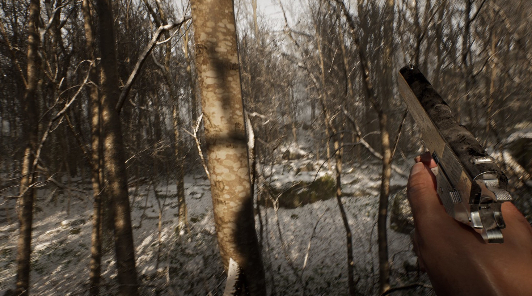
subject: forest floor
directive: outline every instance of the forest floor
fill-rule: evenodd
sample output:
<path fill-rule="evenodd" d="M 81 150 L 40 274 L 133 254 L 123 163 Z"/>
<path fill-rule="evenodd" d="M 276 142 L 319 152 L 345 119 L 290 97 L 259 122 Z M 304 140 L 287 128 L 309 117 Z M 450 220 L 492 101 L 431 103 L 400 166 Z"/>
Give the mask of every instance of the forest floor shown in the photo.
<path fill-rule="evenodd" d="M 225 277 L 218 253 L 208 180 L 202 173 L 186 175 L 185 183 L 190 233 L 178 233 L 176 186 L 172 180 L 130 187 L 130 196 L 138 272 L 142 295 L 221 295 L 225 284 Z M 258 232 L 262 221 L 262 249 L 270 295 L 347 295 L 346 238 L 336 199 L 330 198 L 292 209 L 267 207 L 261 207 L 261 222 L 256 214 Z M 53 193 L 54 187 L 39 189 L 34 218 L 31 288 L 32 295 L 88 295 L 88 288 L 92 206 L 90 182 L 77 180 L 69 186 L 77 189 Z M 376 219 L 380 181 L 380 165 L 376 163 L 344 168 L 343 182 L 344 196 L 343 201 L 353 235 L 356 280 L 359 293 L 366 295 L 376 295 L 378 287 L 377 238 Z M 401 286 L 412 283 L 428 283 L 427 278 L 414 269 L 415 260 L 409 236 L 388 230 L 389 252 L 392 271 L 392 286 Z M 6 213 L 10 216 L 0 219 L 0 295 L 6 290 L 14 287 L 16 270 L 16 243 L 18 235 L 18 225 L 13 208 Z M 292 182 L 313 180 L 327 174 L 333 175 L 322 164 L 308 159 L 283 162 L 264 169 L 266 179 L 273 186 L 282 186 Z M 114 247 L 111 238 L 111 230 L 105 232 L 102 274 L 102 295 L 112 295 L 116 292 L 115 277 Z M 392 177 L 392 190 L 406 186 L 405 176 Z M 430 289 L 408 290 L 409 295 L 427 295 Z M 407 173 L 411 164 L 400 166 Z M 297 168 L 312 168 L 303 172 Z"/>

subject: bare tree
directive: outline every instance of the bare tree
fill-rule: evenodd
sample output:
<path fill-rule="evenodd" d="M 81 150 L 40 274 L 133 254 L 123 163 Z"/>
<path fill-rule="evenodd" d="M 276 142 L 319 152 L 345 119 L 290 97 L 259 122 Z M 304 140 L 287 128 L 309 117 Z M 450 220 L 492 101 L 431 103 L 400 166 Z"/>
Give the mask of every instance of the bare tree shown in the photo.
<path fill-rule="evenodd" d="M 352 233 L 344 206 L 342 200 L 342 189 L 341 178 L 342 174 L 343 140 L 343 131 L 344 123 L 343 116 L 333 116 L 342 118 L 339 122 L 338 127 L 333 124 L 334 119 L 328 106 L 343 105 L 342 103 L 332 101 L 333 95 L 330 93 L 339 91 L 336 89 L 331 90 L 326 80 L 327 73 L 331 73 L 325 67 L 324 53 L 326 38 L 330 37 L 338 39 L 339 43 L 343 43 L 343 37 L 341 40 L 338 28 L 334 28 L 333 35 L 323 34 L 324 28 L 317 28 L 317 24 L 315 24 L 316 37 L 318 50 L 320 75 L 321 85 L 319 97 L 323 113 L 326 129 L 331 132 L 326 133 L 329 139 L 329 133 L 332 133 L 335 163 L 336 185 L 336 198 L 345 231 L 346 239 L 346 248 L 347 258 L 346 262 L 348 273 L 348 293 L 352 296 L 357 294 L 355 278 L 353 251 L 353 244 Z M 331 24 L 331 20 L 325 18 L 322 25 L 326 26 Z M 347 81 L 349 77 L 346 76 L 343 78 Z M 329 14 L 332 16 L 336 16 L 336 14 Z M 338 82 L 341 79 L 337 78 Z M 344 62 L 343 58 L 341 61 Z"/>
<path fill-rule="evenodd" d="M 170 40 L 170 34 L 167 29 L 164 34 L 166 40 L 165 44 L 164 63 L 155 62 L 159 67 L 162 72 L 167 87 L 174 104 L 172 113 L 175 142 L 175 148 L 174 153 L 176 161 L 176 182 L 178 206 L 178 229 L 181 231 L 188 231 L 189 229 L 187 214 L 187 209 L 185 196 L 184 179 L 184 145 L 183 136 L 180 130 L 183 126 L 180 114 L 180 106 L 183 103 L 178 94 L 177 83 L 171 73 L 172 57 L 172 46 Z M 157 15 L 147 0 L 143 1 L 153 18 L 155 23 L 158 27 L 166 25 L 169 25 L 166 15 L 160 1 L 156 1 L 158 13 Z M 190 72 L 190 70 L 187 66 L 187 71 Z M 183 45 L 186 49 L 187 44 Z M 194 90 L 191 94 L 194 95 Z"/>
<path fill-rule="evenodd" d="M 375 91 L 370 65 L 366 51 L 365 45 L 361 43 L 357 31 L 358 29 L 352 16 L 342 0 L 336 0 L 342 11 L 350 28 L 353 40 L 357 49 L 363 81 L 363 86 L 367 99 L 377 114 L 379 125 L 381 143 L 382 165 L 381 182 L 380 191 L 378 217 L 379 272 L 380 284 L 380 292 L 383 293 L 389 289 L 390 268 L 388 254 L 387 229 L 388 205 L 388 201 L 390 190 L 390 185 L 392 156 L 392 147 L 390 141 L 388 115 L 384 107 L 387 102 L 391 101 L 392 91 L 393 87 L 391 82 L 393 57 L 392 55 L 393 39 L 393 15 L 395 0 L 386 0 L 384 11 L 383 32 L 383 55 L 378 65 L 381 65 L 383 72 L 381 76 L 381 85 L 382 95 L 379 99 Z M 358 13 L 360 16 L 362 12 L 359 7 Z"/>
<path fill-rule="evenodd" d="M 120 93 L 117 66 L 114 31 L 114 20 L 110 0 L 97 0 L 99 44 L 101 59 L 101 102 L 103 137 L 103 149 L 105 168 L 105 178 L 107 185 L 106 192 L 111 200 L 114 223 L 114 234 L 119 290 L 119 295 L 138 296 L 138 287 L 135 263 L 135 252 L 133 242 L 130 208 L 128 194 L 127 173 L 125 163 L 125 157 L 119 112 L 116 107 Z"/>
<path fill-rule="evenodd" d="M 40 60 L 38 52 L 39 42 L 39 32 L 40 0 L 31 0 L 29 9 L 27 62 L 26 81 L 27 81 L 26 92 L 22 103 L 25 116 L 23 120 L 24 134 L 26 138 L 26 142 L 22 164 L 22 177 L 20 187 L 20 194 L 18 204 L 18 212 L 20 227 L 20 232 L 18 241 L 17 260 L 17 277 L 15 294 L 19 295 L 29 295 L 30 270 L 31 240 L 33 217 L 34 189 L 33 185 L 35 174 L 33 165 L 35 160 L 35 153 L 37 152 L 39 127 L 38 126 L 38 87 L 40 75 Z"/>
<path fill-rule="evenodd" d="M 97 85 L 91 84 L 89 87 L 89 102 L 91 114 L 91 156 L 90 160 L 93 195 L 93 212 L 92 221 L 93 225 L 91 239 L 90 285 L 90 291 L 91 295 L 99 295 L 101 268 L 102 246 L 102 220 L 103 170 L 102 168 L 103 160 L 101 140 L 101 127 L 100 123 L 101 111 L 101 104 Z M 82 4 L 86 44 L 90 59 L 95 66 L 96 64 L 95 51 L 96 49 L 93 25 L 93 12 L 92 1 L 88 0 L 84 0 Z M 92 66 L 90 76 L 92 81 L 97 81 L 97 68 Z"/>
<path fill-rule="evenodd" d="M 201 95 L 205 126 L 205 133 L 216 229 L 220 251 L 226 271 L 232 258 L 242 270 L 239 276 L 240 289 L 252 295 L 266 295 L 264 269 L 254 224 L 252 187 L 251 189 L 241 90 L 233 0 L 213 1 L 198 0 L 191 3 L 195 34 L 196 69 L 198 74 L 198 83 Z"/>

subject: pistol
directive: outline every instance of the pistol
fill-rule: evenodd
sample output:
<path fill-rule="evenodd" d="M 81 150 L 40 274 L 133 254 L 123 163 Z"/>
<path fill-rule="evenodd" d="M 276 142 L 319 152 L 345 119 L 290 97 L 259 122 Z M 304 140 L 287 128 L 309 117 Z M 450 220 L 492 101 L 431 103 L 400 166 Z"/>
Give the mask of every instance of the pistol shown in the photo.
<path fill-rule="evenodd" d="M 447 213 L 456 220 L 473 228 L 487 243 L 500 243 L 504 242 L 501 230 L 505 228 L 505 224 L 501 211 L 502 202 L 512 201 L 512 197 L 507 190 L 508 179 L 471 132 L 457 122 L 453 115 L 449 106 L 437 92 L 417 67 L 407 66 L 400 69 L 398 77 L 399 91 L 410 113 L 421 132 L 424 145 L 430 152 L 437 165 L 435 169 L 437 192 L 442 203 Z"/>

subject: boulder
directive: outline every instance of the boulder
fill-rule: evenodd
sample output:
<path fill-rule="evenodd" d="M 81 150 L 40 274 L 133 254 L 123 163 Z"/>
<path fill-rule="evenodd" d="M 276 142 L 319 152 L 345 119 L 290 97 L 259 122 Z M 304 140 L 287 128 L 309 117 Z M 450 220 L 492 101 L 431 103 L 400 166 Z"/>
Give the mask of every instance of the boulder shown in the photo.
<path fill-rule="evenodd" d="M 404 188 L 392 196 L 392 205 L 390 213 L 390 225 L 391 229 L 397 232 L 405 234 L 410 234 L 414 229 L 414 222 L 410 206 L 407 197 L 407 190 L 405 186 Z"/>
<path fill-rule="evenodd" d="M 530 174 L 532 174 L 532 129 L 527 129 L 525 130 L 519 131 L 512 134 L 504 141 L 505 147 L 510 153 L 517 162 L 521 166 Z"/>
<path fill-rule="evenodd" d="M 275 198 L 279 195 L 279 207 L 283 208 L 292 209 L 323 200 L 327 200 L 335 197 L 336 188 L 335 187 L 335 179 L 329 175 L 325 175 L 309 182 L 302 181 L 290 182 L 285 183 L 280 186 L 274 186 L 273 183 L 265 186 L 268 187 L 267 191 Z M 273 205 L 270 199 L 266 197 L 266 200 L 258 200 L 259 204 L 264 205 L 271 208 Z"/>
<path fill-rule="evenodd" d="M 284 149 L 282 156 L 283 161 L 284 160 L 294 160 L 303 159 L 309 157 L 310 155 L 308 152 L 299 148 L 294 145 L 290 145 L 288 148 Z"/>

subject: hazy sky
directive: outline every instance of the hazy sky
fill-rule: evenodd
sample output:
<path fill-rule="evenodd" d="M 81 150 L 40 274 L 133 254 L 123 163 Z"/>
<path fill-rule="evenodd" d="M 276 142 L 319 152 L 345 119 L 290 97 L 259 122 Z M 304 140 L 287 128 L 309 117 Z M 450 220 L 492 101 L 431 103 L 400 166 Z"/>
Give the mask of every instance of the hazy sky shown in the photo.
<path fill-rule="evenodd" d="M 266 24 L 273 29 L 280 29 L 284 27 L 284 20 L 283 16 L 282 11 L 279 4 L 279 0 L 257 0 L 257 11 L 259 23 Z M 237 9 L 237 13 L 252 13 L 251 0 L 240 0 L 240 2 L 236 2 Z M 291 3 L 294 1 L 282 1 L 284 7 L 286 11 L 289 22 L 291 21 L 291 9 L 294 4 Z"/>

